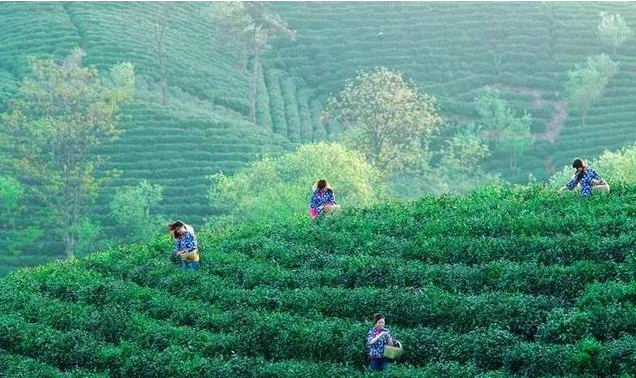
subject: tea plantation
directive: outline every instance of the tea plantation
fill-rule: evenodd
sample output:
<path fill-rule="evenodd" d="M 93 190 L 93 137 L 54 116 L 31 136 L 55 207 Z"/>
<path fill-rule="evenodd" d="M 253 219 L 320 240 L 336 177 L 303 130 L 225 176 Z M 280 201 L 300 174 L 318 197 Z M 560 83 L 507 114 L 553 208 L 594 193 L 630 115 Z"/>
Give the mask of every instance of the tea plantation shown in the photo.
<path fill-rule="evenodd" d="M 612 194 L 585 200 L 570 192 L 562 197 L 540 186 L 511 189 L 487 188 L 463 197 L 427 197 L 415 202 L 395 202 L 371 208 L 349 209 L 313 223 L 304 217 L 279 224 L 247 224 L 236 229 L 198 235 L 203 252 L 202 269 L 194 273 L 182 271 L 170 262 L 171 242 L 163 236 L 146 245 L 130 245 L 95 254 L 86 259 L 72 260 L 16 271 L 0 280 L 0 377 L 372 377 L 365 369 L 364 340 L 372 312 L 384 312 L 388 326 L 405 347 L 404 358 L 392 366 L 392 377 L 633 377 L 636 370 L 636 186 L 616 187 Z"/>
<path fill-rule="evenodd" d="M 161 10 L 161 3 L 105 3 L 101 5 L 85 2 L 62 3 L 48 2 L 36 4 L 1 2 L 0 10 L 0 113 L 5 109 L 20 80 L 29 73 L 28 56 L 63 59 L 77 45 L 86 51 L 85 63 L 103 71 L 120 62 L 129 61 L 135 65 L 136 79 L 135 101 L 123 109 L 119 126 L 124 132 L 119 139 L 109 145 L 101 147 L 95 152 L 108 158 L 108 163 L 100 167 L 99 174 L 103 175 L 113 170 L 120 172 L 104 189 L 95 212 L 106 217 L 109 211 L 108 205 L 118 187 L 137 184 L 144 179 L 164 186 L 165 202 L 156 210 L 165 214 L 180 214 L 201 225 L 203 217 L 208 215 L 206 192 L 209 185 L 208 175 L 221 171 L 229 173 L 267 153 L 281 153 L 290 147 L 288 140 L 262 128 L 256 128 L 248 121 L 247 74 L 236 71 L 237 58 L 219 50 L 211 42 L 213 28 L 206 17 L 206 4 L 180 3 L 170 9 L 170 24 L 165 39 L 165 58 L 169 73 L 169 104 L 162 107 L 159 85 L 160 73 L 154 50 L 152 22 Z M 186 188 L 175 172 L 187 168 L 189 184 Z"/>
<path fill-rule="evenodd" d="M 307 88 L 302 97 L 308 99 L 309 109 L 321 107 L 326 97 L 341 90 L 345 80 L 354 76 L 356 71 L 382 65 L 400 70 L 424 91 L 433 94 L 440 101 L 442 113 L 448 119 L 460 124 L 478 118 L 473 102 L 487 85 L 497 87 L 519 113 L 524 109 L 532 114 L 534 139 L 531 149 L 522 158 L 522 172 L 517 178 L 506 168 L 505 159 L 495 156 L 489 167 L 501 173 L 508 179 L 525 181 L 528 172 L 542 179 L 567 163 L 575 156 L 596 156 L 606 149 L 614 149 L 631 144 L 636 138 L 632 120 L 636 118 L 636 94 L 633 89 L 636 78 L 636 40 L 629 41 L 611 56 L 619 65 L 619 72 L 610 82 L 604 97 L 592 107 L 587 124 L 582 127 L 580 114 L 567 108 L 564 87 L 568 72 L 578 63 L 584 64 L 588 56 L 610 51 L 600 43 L 597 33 L 600 12 L 618 12 L 632 28 L 636 27 L 636 7 L 633 3 L 593 2 L 357 2 L 277 2 L 270 5 L 299 33 L 296 41 L 279 41 L 266 66 L 284 73 L 287 81 L 292 81 L 299 89 Z"/>
<path fill-rule="evenodd" d="M 145 180 L 164 186 L 164 201 L 154 210 L 171 218 L 183 218 L 200 227 L 211 214 L 206 195 L 210 184 L 208 176 L 221 170 L 228 174 L 266 154 L 281 154 L 304 142 L 337 138 L 323 121 L 324 99 L 342 89 L 344 81 L 360 70 L 382 65 L 398 70 L 440 101 L 442 115 L 453 125 L 478 120 L 473 101 L 486 86 L 496 86 L 517 112 L 528 110 L 533 116 L 531 149 L 519 158 L 520 168 L 515 177 L 509 169 L 506 156 L 494 154 L 487 167 L 512 181 L 526 181 L 528 172 L 543 180 L 578 155 L 591 158 L 606 150 L 634 144 L 636 132 L 631 122 L 636 118 L 635 75 L 636 37 L 610 54 L 619 65 L 619 73 L 609 82 L 605 96 L 590 108 L 585 127 L 579 113 L 568 110 L 564 95 L 566 72 L 596 53 L 607 52 L 596 34 L 600 11 L 619 12 L 630 27 L 636 28 L 636 7 L 631 3 L 562 3 L 516 2 L 498 3 L 388 2 L 366 3 L 339 2 L 280 2 L 267 4 L 298 32 L 295 40 L 281 39 L 273 41 L 272 48 L 262 57 L 256 110 L 257 126 L 249 122 L 249 69 L 241 69 L 237 55 L 214 44 L 215 28 L 211 21 L 209 3 L 179 2 L 169 9 L 164 58 L 168 71 L 169 105 L 161 106 L 160 70 L 153 44 L 153 22 L 163 10 L 163 4 L 150 2 L 51 2 L 31 3 L 1 2 L 0 13 L 0 112 L 5 111 L 21 79 L 29 73 L 28 56 L 63 59 L 77 45 L 86 51 L 85 63 L 103 70 L 118 62 L 131 61 L 136 67 L 136 99 L 122 109 L 119 126 L 124 132 L 119 139 L 94 151 L 108 160 L 98 168 L 97 174 L 119 173 L 105 185 L 91 214 L 103 227 L 104 235 L 112 234 L 109 202 L 118 188 Z M 0 271 L 41 261 L 26 250 L 21 257 L 0 258 Z M 445 127 L 433 145 L 438 146 L 454 129 Z M 51 257 L 61 253 L 52 240 L 45 240 Z M 187 169 L 186 185 L 180 171 Z"/>
<path fill-rule="evenodd" d="M 105 214 L 115 188 L 145 180 L 164 185 L 166 200 L 159 211 L 182 215 L 199 225 L 207 214 L 205 192 L 209 184 L 207 176 L 220 170 L 229 173 L 266 153 L 281 153 L 294 145 L 328 137 L 329 132 L 320 120 L 325 98 L 341 89 L 345 80 L 354 76 L 357 70 L 383 65 L 401 71 L 440 101 L 442 113 L 448 120 L 459 123 L 477 118 L 473 102 L 485 86 L 497 86 L 518 112 L 526 108 L 533 116 L 534 144 L 522 159 L 522 181 L 530 171 L 541 180 L 571 160 L 574 155 L 595 156 L 606 150 L 633 144 L 636 134 L 630 122 L 636 117 L 636 99 L 634 94 L 636 39 L 628 41 L 611 56 L 619 65 L 619 74 L 610 81 L 605 97 L 590 109 L 586 127 L 581 126 L 579 114 L 567 111 L 563 91 L 567 70 L 591 56 L 605 51 L 596 34 L 600 11 L 619 12 L 633 29 L 636 25 L 636 8 L 630 3 L 441 3 L 360 3 L 282 2 L 269 4 L 298 34 L 297 40 L 278 39 L 263 59 L 257 105 L 257 128 L 248 121 L 248 70 L 237 69 L 238 57 L 212 43 L 215 32 L 206 3 L 181 2 L 170 8 L 165 50 L 170 98 L 169 105 L 161 107 L 158 64 L 154 52 L 152 23 L 162 11 L 161 3 L 111 3 L 68 2 L 25 3 L 3 2 L 0 7 L 0 111 L 4 110 L 20 79 L 28 73 L 27 56 L 63 58 L 76 45 L 88 52 L 84 62 L 102 69 L 123 61 L 134 62 L 137 75 L 136 101 L 122 111 L 121 128 L 126 132 L 111 145 L 96 151 L 111 159 L 101 172 L 117 168 L 122 174 L 105 188 L 97 212 Z M 174 166 L 190 166 L 190 186 L 187 190 L 175 179 Z M 505 158 L 495 155 L 489 168 L 502 172 L 505 178 L 514 179 L 506 169 Z"/>

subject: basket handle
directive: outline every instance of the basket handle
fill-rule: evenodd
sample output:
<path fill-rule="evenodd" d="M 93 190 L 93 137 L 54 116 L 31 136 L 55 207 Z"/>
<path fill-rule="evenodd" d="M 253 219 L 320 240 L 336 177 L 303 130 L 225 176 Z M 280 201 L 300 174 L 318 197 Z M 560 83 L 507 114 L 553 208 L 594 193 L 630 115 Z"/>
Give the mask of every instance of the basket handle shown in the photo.
<path fill-rule="evenodd" d="M 397 340 L 394 342 L 394 345 L 397 345 L 398 348 L 403 349 L 402 346 L 401 342 Z"/>

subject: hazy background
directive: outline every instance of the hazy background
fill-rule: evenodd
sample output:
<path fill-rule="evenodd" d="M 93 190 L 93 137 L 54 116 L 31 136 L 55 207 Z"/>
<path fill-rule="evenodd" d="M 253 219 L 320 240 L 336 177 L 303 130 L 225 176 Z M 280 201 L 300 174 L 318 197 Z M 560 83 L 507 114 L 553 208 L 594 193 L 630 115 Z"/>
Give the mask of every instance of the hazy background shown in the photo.
<path fill-rule="evenodd" d="M 304 216 L 313 182 L 327 177 L 344 206 L 361 206 L 395 197 L 412 198 L 431 193 L 462 193 L 483 184 L 523 184 L 539 182 L 562 184 L 572 173 L 562 169 L 578 156 L 591 160 L 609 180 L 629 179 L 634 168 L 634 149 L 620 150 L 634 145 L 636 109 L 636 41 L 632 29 L 636 24 L 636 6 L 632 3 L 436 3 L 364 2 L 194 3 L 1 3 L 0 8 L 0 114 L 0 273 L 58 258 L 87 255 L 93 250 L 146 239 L 163 230 L 168 219 L 183 219 L 197 228 L 222 227 L 241 221 Z"/>

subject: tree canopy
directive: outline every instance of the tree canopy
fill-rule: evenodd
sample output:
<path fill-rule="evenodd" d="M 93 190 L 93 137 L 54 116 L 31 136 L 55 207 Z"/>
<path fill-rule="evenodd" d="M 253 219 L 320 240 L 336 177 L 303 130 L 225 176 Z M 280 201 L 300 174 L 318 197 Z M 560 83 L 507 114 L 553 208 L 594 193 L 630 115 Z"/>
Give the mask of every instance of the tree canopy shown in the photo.
<path fill-rule="evenodd" d="M 211 218 L 209 224 L 215 226 L 220 226 L 242 221 L 284 219 L 298 215 L 306 215 L 313 184 L 320 179 L 326 179 L 334 189 L 338 203 L 344 207 L 361 206 L 376 202 L 387 192 L 381 182 L 379 172 L 368 164 L 360 154 L 337 144 L 318 143 L 300 146 L 296 151 L 277 158 L 265 158 L 237 171 L 233 176 L 227 176 L 222 173 L 211 176 L 212 184 L 208 196 L 212 207 L 219 215 Z"/>
<path fill-rule="evenodd" d="M 122 63 L 112 67 L 107 75 L 102 77 L 94 67 L 84 67 L 81 62 L 85 54 L 81 49 L 75 49 L 60 63 L 50 59 L 41 60 L 30 58 L 31 75 L 23 79 L 19 86 L 17 96 L 9 103 L 9 110 L 2 115 L 1 137 L 11 151 L 3 159 L 3 165 L 18 174 L 14 176 L 29 183 L 31 199 L 47 207 L 46 220 L 40 220 L 60 235 L 64 243 L 67 257 L 73 257 L 80 229 L 89 222 L 86 217 L 89 206 L 95 200 L 100 183 L 94 174 L 95 168 L 102 160 L 93 150 L 96 146 L 112 140 L 120 133 L 117 127 L 117 113 L 119 104 L 132 99 L 134 83 L 134 69 L 131 63 Z"/>
<path fill-rule="evenodd" d="M 416 85 L 405 80 L 400 72 L 393 71 L 385 67 L 379 67 L 372 70 L 359 72 L 355 79 L 346 81 L 344 88 L 339 94 L 328 99 L 327 114 L 344 125 L 348 132 L 345 143 L 361 152 L 369 163 L 386 172 L 406 170 L 410 165 L 427 158 L 427 139 L 442 121 L 435 98 L 419 91 Z"/>

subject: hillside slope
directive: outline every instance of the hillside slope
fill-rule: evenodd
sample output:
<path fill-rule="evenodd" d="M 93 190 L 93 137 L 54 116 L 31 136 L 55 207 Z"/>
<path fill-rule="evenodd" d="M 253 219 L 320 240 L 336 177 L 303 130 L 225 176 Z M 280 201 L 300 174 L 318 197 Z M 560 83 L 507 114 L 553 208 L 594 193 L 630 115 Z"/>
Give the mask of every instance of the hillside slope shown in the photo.
<path fill-rule="evenodd" d="M 354 77 L 357 71 L 382 65 L 399 70 L 440 101 L 443 115 L 458 124 L 479 118 L 473 103 L 487 85 L 498 88 L 520 114 L 524 109 L 533 115 L 533 147 L 522 159 L 520 172 L 516 177 L 508 166 L 506 156 L 494 156 L 490 163 L 490 168 L 502 173 L 507 180 L 526 182 L 529 171 L 540 180 L 545 178 L 577 156 L 596 156 L 606 149 L 615 149 L 634 143 L 636 132 L 631 123 L 636 116 L 636 93 L 632 89 L 636 80 L 636 39 L 630 40 L 611 57 L 620 65 L 620 72 L 610 81 L 604 99 L 593 105 L 586 127 L 581 126 L 580 113 L 568 111 L 564 95 L 565 73 L 579 63 L 584 64 L 589 56 L 609 51 L 600 42 L 596 33 L 601 11 L 620 13 L 630 27 L 636 28 L 636 7 L 631 3 L 519 2 L 277 2 L 270 5 L 299 32 L 296 41 L 279 41 L 267 61 L 270 70 L 280 71 L 301 90 L 305 90 L 304 96 L 317 115 L 328 96 L 341 90 L 346 79 Z"/>
<path fill-rule="evenodd" d="M 117 189 L 125 185 L 136 185 L 143 180 L 164 186 L 164 200 L 154 211 L 170 218 L 183 218 L 200 227 L 205 216 L 211 216 L 206 193 L 210 185 L 208 176 L 220 171 L 231 174 L 238 168 L 267 154 L 280 154 L 294 146 L 286 137 L 274 134 L 271 130 L 251 124 L 248 119 L 247 73 L 237 69 L 237 58 L 219 50 L 212 44 L 213 28 L 207 16 L 208 5 L 200 3 L 178 3 L 170 10 L 165 45 L 165 58 L 168 69 L 169 105 L 161 106 L 160 72 L 154 50 L 152 21 L 161 10 L 161 3 L 106 3 L 66 2 L 22 3 L 2 2 L 0 9 L 0 112 L 5 110 L 21 79 L 29 73 L 28 56 L 62 59 L 77 45 L 86 51 L 85 64 L 94 65 L 103 72 L 113 65 L 125 61 L 134 63 L 137 76 L 135 101 L 122 108 L 119 127 L 124 133 L 115 141 L 94 151 L 109 160 L 97 170 L 100 176 L 115 171 L 119 174 L 105 185 L 91 214 L 99 219 L 106 235 L 112 235 L 113 222 L 109 205 Z M 0 256 L 0 275 L 16 266 L 34 265 L 48 258 L 61 256 L 62 248 L 51 240 L 45 240 L 46 247 L 24 251 L 22 256 Z M 30 224 L 33 219 L 22 219 Z"/>
<path fill-rule="evenodd" d="M 97 212 L 106 215 L 115 188 L 124 185 L 134 185 L 144 179 L 165 186 L 165 201 L 159 210 L 166 214 L 186 217 L 196 224 L 202 224 L 203 217 L 209 215 L 206 194 L 209 183 L 207 176 L 222 170 L 228 173 L 266 153 L 280 153 L 290 146 L 285 138 L 274 135 L 271 131 L 251 125 L 247 118 L 247 73 L 236 70 L 237 59 L 218 50 L 211 42 L 214 31 L 206 16 L 207 5 L 199 3 L 178 3 L 171 9 L 165 44 L 165 58 L 169 73 L 169 106 L 161 106 L 159 67 L 155 56 L 151 22 L 161 10 L 161 3 L 107 3 L 97 4 L 84 2 L 23 4 L 7 2 L 0 4 L 0 48 L 3 52 L 0 56 L 0 111 L 4 109 L 19 80 L 29 73 L 27 56 L 62 58 L 76 45 L 86 50 L 85 64 L 92 65 L 103 71 L 120 62 L 127 61 L 134 63 L 137 79 L 135 102 L 123 109 L 119 128 L 125 131 L 118 140 L 95 151 L 111 159 L 100 172 L 116 169 L 122 172 L 121 177 L 111 182 L 104 190 Z M 176 169 L 188 168 L 188 185 L 177 179 Z"/>
<path fill-rule="evenodd" d="M 635 267 L 636 187 L 617 188 L 610 196 L 583 200 L 575 195 L 558 196 L 539 187 L 510 190 L 491 188 L 463 197 L 429 197 L 413 203 L 398 202 L 367 209 L 352 209 L 313 223 L 303 218 L 283 224 L 248 225 L 225 232 L 199 235 L 203 251 L 203 268 L 195 273 L 182 272 L 169 262 L 171 244 L 164 236 L 147 245 L 131 245 L 77 260 L 20 270 L 0 280 L 0 371 L 10 371 L 9 377 L 48 372 L 53 376 L 140 377 L 307 377 L 365 377 L 363 343 L 372 313 L 382 311 L 389 327 L 406 348 L 404 359 L 392 369 L 394 377 L 627 377 L 636 370 Z"/>
<path fill-rule="evenodd" d="M 109 204 L 117 188 L 144 180 L 165 186 L 164 200 L 157 210 L 169 218 L 182 218 L 199 227 L 211 212 L 206 196 L 210 174 L 221 171 L 228 174 L 265 154 L 280 154 L 304 142 L 334 137 L 321 121 L 324 101 L 332 93 L 336 93 L 357 70 L 383 65 L 404 71 L 405 76 L 439 99 L 443 115 L 453 122 L 461 123 L 477 119 L 473 101 L 487 85 L 498 87 L 516 110 L 526 109 L 533 114 L 533 149 L 520 158 L 521 165 L 516 178 L 509 169 L 506 156 L 494 155 L 488 168 L 501 172 L 504 178 L 526 182 L 529 172 L 541 180 L 579 155 L 590 158 L 605 150 L 633 144 L 636 134 L 631 120 L 636 119 L 635 65 L 636 39 L 627 42 L 613 57 L 620 65 L 620 73 L 611 80 L 604 98 L 591 108 L 586 127 L 580 126 L 580 115 L 567 111 L 562 89 L 567 70 L 604 50 L 595 33 L 600 11 L 620 12 L 630 26 L 636 27 L 636 7 L 631 3 L 550 3 L 336 2 L 278 2 L 269 4 L 299 33 L 296 41 L 278 40 L 263 59 L 257 108 L 257 127 L 248 122 L 248 71 L 239 69 L 238 58 L 212 44 L 214 32 L 206 3 L 177 2 L 170 13 L 165 45 L 170 98 L 168 106 L 161 106 L 160 73 L 152 42 L 152 21 L 163 5 L 151 2 L 47 2 L 29 3 L 1 2 L 0 15 L 0 111 L 4 111 L 20 79 L 28 73 L 27 56 L 63 58 L 76 45 L 87 51 L 85 62 L 102 70 L 121 61 L 133 61 L 137 74 L 136 101 L 122 109 L 120 127 L 125 131 L 118 140 L 95 151 L 110 158 L 98 173 L 116 170 L 121 173 L 104 188 L 93 214 L 102 219 L 107 234 L 112 231 Z M 0 270 L 41 261 L 27 253 L 19 259 L 0 257 Z M 59 256 L 62 250 L 48 241 L 43 255 Z M 186 167 L 187 180 L 179 172 Z M 437 143 L 451 130 L 444 130 Z"/>

